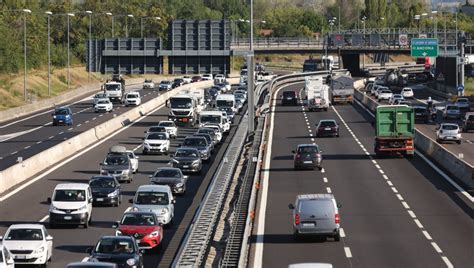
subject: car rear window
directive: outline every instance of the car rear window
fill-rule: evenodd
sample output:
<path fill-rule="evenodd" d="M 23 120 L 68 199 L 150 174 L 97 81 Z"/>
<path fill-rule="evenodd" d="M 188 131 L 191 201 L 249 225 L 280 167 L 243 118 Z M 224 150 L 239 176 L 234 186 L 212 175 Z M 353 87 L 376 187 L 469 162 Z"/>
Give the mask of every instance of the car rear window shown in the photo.
<path fill-rule="evenodd" d="M 300 203 L 299 211 L 304 212 L 310 213 L 311 212 L 318 212 L 318 214 L 323 214 L 332 215 L 334 212 L 334 206 L 331 200 L 326 200 L 312 199 L 310 200 L 301 200 Z"/>
<path fill-rule="evenodd" d="M 298 153 L 302 154 L 307 153 L 317 153 L 318 151 L 318 147 L 314 146 L 302 146 L 304 147 L 299 147 L 298 152 Z"/>
<path fill-rule="evenodd" d="M 321 122 L 320 123 L 320 127 L 332 127 L 336 126 L 336 125 L 334 121 L 323 121 Z"/>
<path fill-rule="evenodd" d="M 424 113 L 428 110 L 425 108 L 415 108 L 414 111 L 415 109 L 415 113 Z"/>
<path fill-rule="evenodd" d="M 283 91 L 283 96 L 286 97 L 294 97 L 296 96 L 295 92 L 291 91 L 285 91 L 284 93 Z"/>
<path fill-rule="evenodd" d="M 442 129 L 445 130 L 457 130 L 459 127 L 455 125 L 443 125 Z"/>
<path fill-rule="evenodd" d="M 456 106 L 452 105 L 454 106 L 447 106 L 447 108 L 445 109 L 450 110 L 458 110 L 459 109 L 458 106 Z"/>

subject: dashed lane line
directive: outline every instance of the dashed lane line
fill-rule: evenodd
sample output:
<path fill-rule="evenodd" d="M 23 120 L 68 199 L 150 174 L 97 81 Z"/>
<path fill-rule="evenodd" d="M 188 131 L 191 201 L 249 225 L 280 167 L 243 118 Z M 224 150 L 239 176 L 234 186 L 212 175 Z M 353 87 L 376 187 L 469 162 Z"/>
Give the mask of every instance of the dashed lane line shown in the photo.
<path fill-rule="evenodd" d="M 344 247 L 345 254 L 347 258 L 352 258 L 352 254 L 350 248 L 351 247 Z"/>

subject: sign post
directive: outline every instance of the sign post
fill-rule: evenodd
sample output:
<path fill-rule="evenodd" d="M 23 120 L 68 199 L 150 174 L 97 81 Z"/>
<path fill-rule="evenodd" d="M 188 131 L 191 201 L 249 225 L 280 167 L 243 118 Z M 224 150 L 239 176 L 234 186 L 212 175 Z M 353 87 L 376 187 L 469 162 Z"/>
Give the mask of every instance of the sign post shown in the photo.
<path fill-rule="evenodd" d="M 414 57 L 437 57 L 438 55 L 438 39 L 434 38 L 412 38 L 411 41 L 411 56 Z"/>

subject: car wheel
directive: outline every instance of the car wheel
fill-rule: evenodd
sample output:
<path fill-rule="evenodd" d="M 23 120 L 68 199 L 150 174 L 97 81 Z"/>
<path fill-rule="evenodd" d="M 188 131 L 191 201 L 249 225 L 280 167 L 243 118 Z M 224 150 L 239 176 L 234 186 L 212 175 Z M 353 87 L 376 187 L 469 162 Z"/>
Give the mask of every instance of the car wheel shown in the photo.
<path fill-rule="evenodd" d="M 88 221 L 84 224 L 83 225 L 84 229 L 87 229 L 89 226 L 89 221 Z"/>
<path fill-rule="evenodd" d="M 461 140 L 459 140 L 458 139 L 457 144 L 461 144 Z"/>
<path fill-rule="evenodd" d="M 142 153 L 143 155 L 147 155 L 148 154 L 146 150 L 143 150 Z"/>
<path fill-rule="evenodd" d="M 334 237 L 334 241 L 339 242 L 340 240 L 340 236 L 339 231 Z"/>
<path fill-rule="evenodd" d="M 55 223 L 50 221 L 49 224 L 49 228 L 51 229 L 55 229 L 57 226 Z"/>
<path fill-rule="evenodd" d="M 293 236 L 294 240 L 299 241 L 300 240 L 300 236 L 298 232 L 296 231 L 294 231 Z"/>
<path fill-rule="evenodd" d="M 440 139 L 436 139 L 436 142 L 441 144 L 441 140 Z"/>

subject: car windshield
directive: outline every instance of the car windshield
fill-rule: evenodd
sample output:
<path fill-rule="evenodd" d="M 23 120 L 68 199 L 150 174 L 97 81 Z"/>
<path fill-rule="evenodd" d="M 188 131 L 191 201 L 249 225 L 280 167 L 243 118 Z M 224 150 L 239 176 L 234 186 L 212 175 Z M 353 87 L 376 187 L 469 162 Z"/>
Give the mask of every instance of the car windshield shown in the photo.
<path fill-rule="evenodd" d="M 234 101 L 232 100 L 217 100 L 216 104 L 218 108 L 219 107 L 233 107 L 234 105 Z"/>
<path fill-rule="evenodd" d="M 177 150 L 175 156 L 176 157 L 193 157 L 197 158 L 198 156 L 198 152 L 195 150 L 186 150 L 182 149 L 184 150 Z"/>
<path fill-rule="evenodd" d="M 334 214 L 333 210 L 334 208 L 332 201 L 328 200 L 304 200 L 304 201 L 300 203 L 299 211 L 304 212 L 313 213 L 314 211 L 318 211 L 318 213 L 330 215 Z"/>
<path fill-rule="evenodd" d="M 129 94 L 128 93 L 127 98 L 132 98 L 130 99 L 137 98 L 138 98 L 138 95 L 136 94 Z"/>
<path fill-rule="evenodd" d="M 67 115 L 69 114 L 67 109 L 57 109 L 59 110 L 55 110 L 55 115 Z"/>
<path fill-rule="evenodd" d="M 106 84 L 105 87 L 106 90 L 109 91 L 116 91 L 120 90 L 120 84 Z"/>
<path fill-rule="evenodd" d="M 296 96 L 295 92 L 291 91 L 286 91 L 284 92 L 283 93 L 283 97 L 287 98 L 288 97 L 294 97 Z"/>
<path fill-rule="evenodd" d="M 211 139 L 209 135 L 202 133 L 198 133 L 194 135 L 197 136 L 202 137 L 206 139 L 209 144 L 211 140 Z"/>
<path fill-rule="evenodd" d="M 382 90 L 381 93 L 386 94 L 391 94 L 392 92 L 388 90 Z"/>
<path fill-rule="evenodd" d="M 163 127 L 150 127 L 148 130 L 148 132 L 166 132 L 166 129 Z"/>
<path fill-rule="evenodd" d="M 174 127 L 174 124 L 171 122 L 161 122 L 160 121 L 159 126 L 168 127 Z"/>
<path fill-rule="evenodd" d="M 321 121 L 320 123 L 320 127 L 332 127 L 336 126 L 336 123 L 333 121 Z"/>
<path fill-rule="evenodd" d="M 181 83 L 185 80 L 181 79 L 174 79 L 174 82 L 177 83 Z"/>
<path fill-rule="evenodd" d="M 459 103 L 466 103 L 469 101 L 466 99 L 459 98 L 457 101 Z"/>
<path fill-rule="evenodd" d="M 447 106 L 447 108 L 445 109 L 450 110 L 456 110 L 460 109 L 456 106 Z"/>
<path fill-rule="evenodd" d="M 94 98 L 100 99 L 101 98 L 106 98 L 107 96 L 107 95 L 103 93 L 98 93 L 100 94 L 96 94 Z"/>
<path fill-rule="evenodd" d="M 191 108 L 192 106 L 191 99 L 189 98 L 171 98 L 170 100 L 171 108 Z"/>
<path fill-rule="evenodd" d="M 187 138 L 186 140 L 185 138 L 183 145 L 186 146 L 207 146 L 205 138 Z"/>
<path fill-rule="evenodd" d="M 235 97 L 241 99 L 245 98 L 245 96 L 244 95 L 240 93 L 238 93 L 234 94 Z"/>
<path fill-rule="evenodd" d="M 451 125 L 443 125 L 442 128 L 444 130 L 458 130 L 458 126 L 457 125 L 453 125 L 449 124 Z"/>
<path fill-rule="evenodd" d="M 104 163 L 105 165 L 118 166 L 124 165 L 128 165 L 129 161 L 128 157 L 120 155 L 110 155 L 105 159 Z"/>
<path fill-rule="evenodd" d="M 215 115 L 202 115 L 200 118 L 200 122 L 203 123 L 221 123 L 221 117 L 223 116 Z"/>
<path fill-rule="evenodd" d="M 168 198 L 168 194 L 163 192 L 144 192 L 142 191 L 137 193 L 137 195 L 135 199 L 135 204 L 144 205 L 168 205 L 169 203 Z"/>
<path fill-rule="evenodd" d="M 146 140 L 166 140 L 166 134 L 163 132 L 154 132 L 149 134 L 148 134 L 146 138 Z"/>
<path fill-rule="evenodd" d="M 85 201 L 85 190 L 59 190 L 59 189 L 55 191 L 54 197 L 53 201 L 64 202 L 76 202 Z"/>
<path fill-rule="evenodd" d="M 145 83 L 151 83 L 152 81 L 153 80 L 147 79 L 146 78 Z"/>
<path fill-rule="evenodd" d="M 428 110 L 425 108 L 415 108 L 414 111 L 415 109 L 415 113 L 424 113 Z"/>
<path fill-rule="evenodd" d="M 303 154 L 308 154 L 317 153 L 318 151 L 318 147 L 314 146 L 301 146 L 303 147 L 299 147 L 298 152 L 298 153 Z"/>
<path fill-rule="evenodd" d="M 134 248 L 132 242 L 132 240 L 128 238 L 111 237 L 109 238 L 102 238 L 98 243 L 96 246 L 95 251 L 96 253 L 107 254 L 130 254 L 134 253 Z"/>
<path fill-rule="evenodd" d="M 110 102 L 106 100 L 102 100 L 97 102 L 99 103 L 97 104 L 107 104 Z"/>
<path fill-rule="evenodd" d="M 125 225 L 146 226 L 151 226 L 156 225 L 156 222 L 153 214 L 142 214 L 128 213 L 123 216 L 123 217 L 120 224 Z"/>
<path fill-rule="evenodd" d="M 41 229 L 33 228 L 24 228 L 20 229 L 11 229 L 10 231 L 4 239 L 7 240 L 32 241 L 38 241 L 43 240 L 43 236 L 42 231 Z"/>
<path fill-rule="evenodd" d="M 170 84 L 172 82 L 170 81 L 161 81 L 161 84 L 166 85 Z"/>
<path fill-rule="evenodd" d="M 115 180 L 112 178 L 95 178 L 91 179 L 90 183 L 89 183 L 92 188 L 115 188 Z"/>
<path fill-rule="evenodd" d="M 160 169 L 152 176 L 155 177 L 165 177 L 170 178 L 168 177 L 176 178 L 180 178 L 181 176 L 179 170 L 175 169 Z"/>

